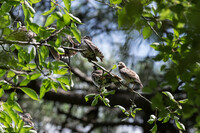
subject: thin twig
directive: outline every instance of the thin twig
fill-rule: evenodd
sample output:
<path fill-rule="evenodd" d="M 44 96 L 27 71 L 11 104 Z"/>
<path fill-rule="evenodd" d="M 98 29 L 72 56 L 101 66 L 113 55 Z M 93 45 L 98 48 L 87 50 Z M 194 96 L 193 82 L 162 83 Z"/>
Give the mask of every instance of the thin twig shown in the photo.
<path fill-rule="evenodd" d="M 146 22 L 147 24 L 156 35 L 161 41 L 163 41 L 162 37 L 158 34 L 156 30 L 152 27 L 148 20 L 143 16 L 142 17 Z"/>

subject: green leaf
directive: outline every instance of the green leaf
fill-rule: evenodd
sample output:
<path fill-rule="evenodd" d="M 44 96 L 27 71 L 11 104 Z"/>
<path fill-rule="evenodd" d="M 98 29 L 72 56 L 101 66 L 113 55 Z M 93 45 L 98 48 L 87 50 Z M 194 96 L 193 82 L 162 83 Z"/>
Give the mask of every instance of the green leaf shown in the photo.
<path fill-rule="evenodd" d="M 4 95 L 4 91 L 3 88 L 0 88 L 0 98 Z"/>
<path fill-rule="evenodd" d="M 162 25 L 162 21 L 158 21 L 157 24 L 158 29 L 160 29 Z"/>
<path fill-rule="evenodd" d="M 24 132 L 20 129 L 22 129 L 24 125 L 24 121 L 21 119 L 17 125 L 18 129 L 17 130 L 18 133 L 22 133 Z"/>
<path fill-rule="evenodd" d="M 51 13 L 55 10 L 56 6 L 52 6 L 54 7 L 51 7 L 51 9 L 41 14 L 45 16 Z M 51 16 L 51 15 L 50 14 L 50 16 Z M 49 16 L 48 15 L 48 17 L 49 17 Z"/>
<path fill-rule="evenodd" d="M 92 102 L 91 106 L 95 106 L 98 102 L 98 98 L 94 98 L 94 100 Z"/>
<path fill-rule="evenodd" d="M 41 73 L 36 73 L 31 75 L 30 76 L 30 80 L 34 80 L 38 79 L 41 75 Z"/>
<path fill-rule="evenodd" d="M 9 128 L 10 126 L 5 120 L 0 117 L 0 123 L 2 123 L 5 127 Z"/>
<path fill-rule="evenodd" d="M 113 106 L 118 108 L 123 112 L 127 111 L 126 110 L 123 106 L 119 105 L 117 105 Z"/>
<path fill-rule="evenodd" d="M 14 101 L 14 104 L 13 109 L 19 112 L 23 113 L 22 109 L 18 103 Z"/>
<path fill-rule="evenodd" d="M 7 84 L 3 84 L 2 87 L 4 90 L 8 90 L 12 88 L 12 86 L 11 85 L 6 83 Z"/>
<path fill-rule="evenodd" d="M 0 78 L 4 76 L 6 74 L 6 70 L 0 69 Z"/>
<path fill-rule="evenodd" d="M 62 43 L 62 39 L 61 36 L 58 36 L 55 43 L 55 47 L 58 48 L 61 44 Z M 59 49 L 61 53 L 61 50 L 60 49 L 62 48 Z M 57 49 L 58 52 L 58 49 Z M 64 49 L 63 49 L 64 50 Z M 63 52 L 64 52 L 64 51 Z"/>
<path fill-rule="evenodd" d="M 1 111 L 0 116 L 1 114 L 1 118 L 2 118 L 9 124 L 13 123 L 12 122 L 12 119 L 11 118 L 5 110 L 3 111 Z"/>
<path fill-rule="evenodd" d="M 42 0 L 28 0 L 33 4 L 35 4 L 40 2 Z"/>
<path fill-rule="evenodd" d="M 56 12 L 51 14 L 51 16 L 52 16 L 56 19 L 61 19 L 62 17 L 62 13 L 58 11 Z"/>
<path fill-rule="evenodd" d="M 155 115 L 150 115 L 150 119 L 148 121 L 149 124 L 153 124 L 157 119 Z"/>
<path fill-rule="evenodd" d="M 115 94 L 115 90 L 113 90 L 109 91 L 107 93 L 107 91 L 104 93 L 102 94 L 105 96 L 112 94 L 112 95 Z"/>
<path fill-rule="evenodd" d="M 58 83 L 53 81 L 54 80 L 51 80 L 51 85 L 52 87 L 55 91 L 56 93 L 59 85 Z"/>
<path fill-rule="evenodd" d="M 188 102 L 188 99 L 182 99 L 184 100 L 179 100 L 178 102 L 183 104 Z"/>
<path fill-rule="evenodd" d="M 4 12 L 9 12 L 11 10 L 12 6 L 6 2 L 4 2 L 1 6 L 1 11 Z"/>
<path fill-rule="evenodd" d="M 150 37 L 152 33 L 152 31 L 150 27 L 144 27 L 143 30 L 142 35 L 143 33 L 143 38 L 146 39 Z"/>
<path fill-rule="evenodd" d="M 161 123 L 167 123 L 170 119 L 170 114 L 167 114 L 166 118 L 165 116 L 163 122 Z"/>
<path fill-rule="evenodd" d="M 113 64 L 112 70 L 116 69 L 117 67 L 116 63 L 114 66 Z"/>
<path fill-rule="evenodd" d="M 20 86 L 27 86 L 28 84 L 31 80 L 27 79 L 23 80 L 20 84 Z"/>
<path fill-rule="evenodd" d="M 8 103 L 3 103 L 3 107 L 4 109 L 15 123 L 16 124 L 17 124 L 19 120 L 18 117 L 19 117 L 17 113 L 11 108 L 6 104 Z"/>
<path fill-rule="evenodd" d="M 65 83 L 66 85 L 70 85 L 70 83 L 68 77 L 61 77 L 56 79 L 58 80 L 58 81 L 62 83 Z"/>
<path fill-rule="evenodd" d="M 123 1 L 121 0 L 110 0 L 110 3 L 113 4 L 119 4 Z"/>
<path fill-rule="evenodd" d="M 71 20 L 76 23 L 81 24 L 82 24 L 81 20 L 78 18 L 69 13 Z"/>
<path fill-rule="evenodd" d="M 81 43 L 81 35 L 80 31 L 79 31 L 74 23 L 72 23 L 71 26 L 71 31 L 75 37 L 78 42 Z"/>
<path fill-rule="evenodd" d="M 11 21 L 11 18 L 9 14 L 7 13 L 5 14 L 0 16 L 0 23 L 1 21 L 0 29 L 2 29 L 10 25 Z"/>
<path fill-rule="evenodd" d="M 32 89 L 26 87 L 22 87 L 21 90 L 25 93 L 31 98 L 34 100 L 39 100 L 38 97 L 37 93 Z"/>
<path fill-rule="evenodd" d="M 157 125 L 156 123 L 150 131 L 153 133 L 156 133 L 157 129 Z"/>
<path fill-rule="evenodd" d="M 65 25 L 68 25 L 70 22 L 70 17 L 68 13 L 64 14 L 63 13 L 63 18 Z"/>
<path fill-rule="evenodd" d="M 70 12 L 71 4 L 71 0 L 63 0 L 64 4 L 68 11 L 69 12 Z"/>
<path fill-rule="evenodd" d="M 181 130 L 184 130 L 185 132 L 185 126 L 180 122 L 179 122 L 177 118 L 175 118 L 175 122 L 177 127 Z"/>
<path fill-rule="evenodd" d="M 87 102 L 91 96 L 92 97 L 93 97 L 97 94 L 89 94 L 85 96 L 85 101 Z"/>
<path fill-rule="evenodd" d="M 47 91 L 46 90 L 45 86 L 42 86 L 40 89 L 40 99 L 42 99 Z"/>
<path fill-rule="evenodd" d="M 7 102 L 6 103 L 11 107 L 15 106 L 14 105 L 14 101 L 17 99 L 16 96 L 17 95 L 16 92 L 12 92 L 9 96 Z"/>
<path fill-rule="evenodd" d="M 54 74 L 64 75 L 69 72 L 67 70 L 69 69 L 65 68 L 60 68 L 62 69 L 54 70 L 56 69 L 53 70 Z"/>
<path fill-rule="evenodd" d="M 42 85 L 40 89 L 40 98 L 41 100 L 47 91 L 48 93 L 49 89 L 50 91 L 52 87 L 51 84 L 51 80 L 47 79 L 43 79 Z"/>
<path fill-rule="evenodd" d="M 30 59 L 28 60 L 32 61 L 35 57 L 35 53 L 34 48 L 32 48 L 30 54 Z"/>
<path fill-rule="evenodd" d="M 47 17 L 47 19 L 45 23 L 45 27 L 46 27 L 52 24 L 56 19 L 54 16 L 50 15 Z"/>
<path fill-rule="evenodd" d="M 168 97 L 169 97 L 170 100 L 174 102 L 176 102 L 176 100 L 175 100 L 173 95 L 169 92 L 167 91 L 161 92 L 164 94 Z"/>
<path fill-rule="evenodd" d="M 110 102 L 108 98 L 103 98 L 103 101 L 106 106 L 110 107 L 109 102 Z"/>
<path fill-rule="evenodd" d="M 35 11 L 33 7 L 28 4 L 28 6 L 27 6 L 29 11 L 31 15 L 31 17 L 34 17 Z"/>

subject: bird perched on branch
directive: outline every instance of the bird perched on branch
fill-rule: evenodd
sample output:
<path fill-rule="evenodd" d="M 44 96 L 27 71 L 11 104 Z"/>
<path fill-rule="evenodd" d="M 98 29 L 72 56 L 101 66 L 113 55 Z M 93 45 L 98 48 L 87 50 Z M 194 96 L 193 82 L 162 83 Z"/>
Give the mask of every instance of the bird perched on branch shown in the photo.
<path fill-rule="evenodd" d="M 139 88 L 143 88 L 143 86 L 141 82 L 139 77 L 136 72 L 126 67 L 125 63 L 121 62 L 119 62 L 118 65 L 119 70 L 120 74 L 124 80 L 125 80 L 127 84 L 132 83 L 133 83 L 133 88 L 134 86 L 135 85 L 139 86 Z"/>
<path fill-rule="evenodd" d="M 80 48 L 82 49 L 86 49 L 87 50 L 82 52 L 82 56 L 88 59 L 89 62 L 94 61 L 98 61 L 96 57 L 100 58 L 101 62 L 103 61 L 104 56 L 100 50 L 98 48 L 92 41 L 92 39 L 88 36 L 84 36 L 82 39 Z"/>
<path fill-rule="evenodd" d="M 106 87 L 112 84 L 113 83 L 117 86 L 118 86 L 121 79 L 121 78 L 116 75 L 112 75 L 108 73 L 103 71 L 104 70 L 98 70 L 96 66 L 93 66 L 94 70 L 92 73 L 92 79 L 95 84 L 96 85 L 100 87 L 100 88 L 102 87 Z"/>
<path fill-rule="evenodd" d="M 29 30 L 27 30 L 26 26 L 20 26 L 18 29 L 12 32 L 8 35 L 3 38 L 7 40 L 21 41 L 25 41 L 32 42 L 37 41 L 33 38 L 37 36 L 33 31 Z"/>
<path fill-rule="evenodd" d="M 33 128 L 32 129 L 32 130 L 36 130 L 34 126 L 34 123 L 32 122 L 32 118 L 30 114 L 29 113 L 25 113 L 24 115 L 23 113 L 22 120 L 24 121 L 24 125 L 26 125 Z"/>

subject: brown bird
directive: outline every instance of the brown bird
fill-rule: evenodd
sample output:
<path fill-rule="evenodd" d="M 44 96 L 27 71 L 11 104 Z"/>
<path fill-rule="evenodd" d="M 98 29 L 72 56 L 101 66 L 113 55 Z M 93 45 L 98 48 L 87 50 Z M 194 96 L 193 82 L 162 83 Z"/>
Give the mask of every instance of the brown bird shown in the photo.
<path fill-rule="evenodd" d="M 35 33 L 30 30 L 26 30 L 28 29 L 24 26 L 20 26 L 18 29 L 10 33 L 9 35 L 5 36 L 5 39 L 9 40 L 20 41 L 25 41 L 32 42 L 37 41 L 33 38 L 37 36 Z"/>
<path fill-rule="evenodd" d="M 88 59 L 89 62 L 94 61 L 98 61 L 96 57 L 100 58 L 101 62 L 103 62 L 104 55 L 102 53 L 98 48 L 92 41 L 92 39 L 88 36 L 84 36 L 81 42 L 81 44 L 80 48 L 82 49 L 86 49 L 87 50 L 82 52 L 82 56 Z"/>
<path fill-rule="evenodd" d="M 25 113 L 24 115 L 23 113 L 22 120 L 24 121 L 24 125 L 28 125 L 28 126 L 32 127 L 33 130 L 36 130 L 34 126 L 34 123 L 32 122 L 32 118 L 30 114 L 29 113 Z"/>
<path fill-rule="evenodd" d="M 110 73 L 105 72 L 102 70 L 98 70 L 96 66 L 93 66 L 94 70 L 92 73 L 92 79 L 95 85 L 99 86 L 100 88 L 102 87 L 106 87 L 112 84 L 113 83 L 118 86 L 119 81 L 120 83 L 121 78 L 116 75 L 111 74 L 113 75 L 108 74 Z"/>
<path fill-rule="evenodd" d="M 126 67 L 126 66 L 123 62 L 119 62 L 118 65 L 119 70 L 120 74 L 124 80 L 125 80 L 127 84 L 132 83 L 135 85 L 139 85 L 139 88 L 143 88 L 143 86 L 141 82 L 139 77 L 136 72 Z"/>

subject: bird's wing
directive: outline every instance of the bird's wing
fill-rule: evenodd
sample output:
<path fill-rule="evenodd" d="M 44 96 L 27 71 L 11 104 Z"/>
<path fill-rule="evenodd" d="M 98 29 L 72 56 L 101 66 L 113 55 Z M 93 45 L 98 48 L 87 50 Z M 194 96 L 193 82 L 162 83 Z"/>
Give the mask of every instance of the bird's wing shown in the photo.
<path fill-rule="evenodd" d="M 84 41 L 89 48 L 95 55 L 95 56 L 99 57 L 101 61 L 103 61 L 104 55 L 103 54 L 99 49 L 92 41 L 88 39 L 84 39 Z"/>
<path fill-rule="evenodd" d="M 128 68 L 124 68 L 120 70 L 120 72 L 123 76 L 124 74 L 124 77 L 131 79 L 139 79 L 139 76 L 136 74 L 137 73 L 132 70 Z"/>
<path fill-rule="evenodd" d="M 95 49 L 98 49 L 96 45 L 91 41 L 88 39 L 84 39 L 85 45 L 86 43 L 88 47 L 94 52 L 97 50 Z"/>

